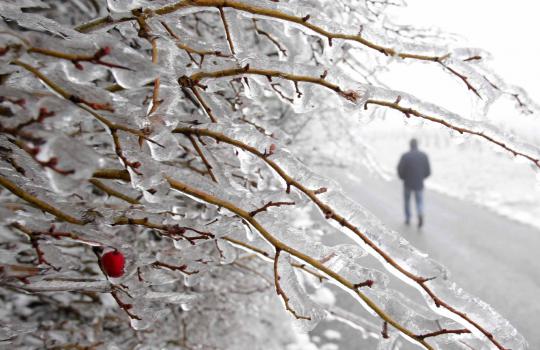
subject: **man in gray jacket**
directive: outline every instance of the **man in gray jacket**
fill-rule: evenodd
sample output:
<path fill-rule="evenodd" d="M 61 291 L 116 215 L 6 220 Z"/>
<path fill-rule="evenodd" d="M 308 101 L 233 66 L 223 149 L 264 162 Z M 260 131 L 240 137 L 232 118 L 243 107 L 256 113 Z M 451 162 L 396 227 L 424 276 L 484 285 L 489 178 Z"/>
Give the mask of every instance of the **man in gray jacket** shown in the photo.
<path fill-rule="evenodd" d="M 403 180 L 404 186 L 404 196 L 405 222 L 409 226 L 411 214 L 410 203 L 411 192 L 415 196 L 416 210 L 418 217 L 418 227 L 421 228 L 424 222 L 423 205 L 423 182 L 431 173 L 429 161 L 427 156 L 425 153 L 418 150 L 418 143 L 416 139 L 411 139 L 410 144 L 410 150 L 401 156 L 397 169 L 399 177 Z"/>

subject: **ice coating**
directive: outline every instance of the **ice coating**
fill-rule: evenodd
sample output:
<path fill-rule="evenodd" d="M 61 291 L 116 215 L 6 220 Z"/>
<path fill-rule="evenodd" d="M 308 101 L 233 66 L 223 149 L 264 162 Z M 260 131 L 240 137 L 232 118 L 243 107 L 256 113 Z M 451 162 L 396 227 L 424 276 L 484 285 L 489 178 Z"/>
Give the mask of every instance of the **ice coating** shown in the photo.
<path fill-rule="evenodd" d="M 422 278 L 433 279 L 429 284 L 434 286 L 445 285 L 447 277 L 446 269 L 414 248 L 397 233 L 387 229 L 371 214 L 361 207 L 357 205 L 337 190 L 331 190 L 320 195 L 321 199 L 346 219 L 354 223 L 361 231 L 365 232 L 369 240 L 375 242 L 377 246 L 392 256 L 395 263 L 400 266 L 404 266 L 412 273 Z M 324 184 L 320 182 L 313 182 L 309 180 L 312 176 L 309 171 L 286 153 L 282 153 L 275 161 L 289 174 L 300 173 L 299 181 L 306 182 L 315 188 Z M 415 286 L 415 282 L 404 276 L 362 241 L 353 235 L 354 239 L 380 259 L 390 272 L 394 273 L 408 283 Z M 241 130 L 237 128 L 233 130 L 227 130 L 228 134 L 234 132 L 234 138 L 244 141 Z M 263 222 L 270 227 L 275 226 L 276 218 L 267 219 L 264 213 Z M 515 330 L 508 324 L 502 325 L 496 324 L 493 328 L 505 327 L 510 334 L 515 334 Z M 492 308 L 484 304 L 481 308 L 490 314 L 494 312 Z M 446 317 L 449 313 L 440 308 L 433 309 Z M 265 149 L 265 143 L 261 141 L 255 142 L 260 148 Z M 432 306 L 430 297 L 426 295 L 427 304 Z M 456 320 L 470 326 L 459 317 L 455 317 Z M 465 298 L 474 304 L 477 303 L 468 297 Z M 254 140 L 250 137 L 248 140 L 253 144 Z M 495 313 L 488 317 L 494 319 Z M 517 343 L 523 343 L 523 340 L 518 340 Z M 447 295 L 441 292 L 437 295 Z M 290 239 L 289 233 L 285 238 Z M 280 231 L 279 227 L 276 232 Z"/>
<path fill-rule="evenodd" d="M 320 320 L 324 318 L 325 314 L 320 306 L 313 302 L 310 299 L 303 290 L 301 285 L 299 284 L 294 271 L 290 263 L 290 257 L 285 254 L 279 259 L 283 259 L 283 263 L 278 263 L 277 269 L 277 273 L 279 277 L 279 283 L 287 300 L 287 307 L 293 308 L 295 315 L 294 325 L 303 331 L 307 331 L 315 327 Z"/>
<path fill-rule="evenodd" d="M 396 25 L 384 17 L 384 9 L 402 2 L 283 2 L 237 1 L 222 7 L 211 0 L 204 6 L 187 0 L 176 10 L 172 1 L 112 0 L 101 6 L 83 0 L 63 5 L 30 1 L 0 3 L 2 17 L 26 29 L 16 31 L 14 25 L 0 35 L 2 81 L 0 85 L 0 174 L 2 181 L 0 216 L 3 220 L 0 279 L 35 299 L 16 296 L 11 303 L 14 320 L 37 308 L 33 321 L 56 310 L 52 301 L 38 303 L 36 293 L 59 293 L 59 305 L 81 304 L 81 319 L 113 319 L 120 332 L 145 331 L 125 343 L 110 334 L 110 346 L 193 347 L 195 343 L 235 350 L 255 340 L 268 349 L 283 349 L 290 341 L 290 321 L 303 331 L 310 330 L 330 312 L 309 297 L 318 284 L 335 283 L 366 308 L 366 314 L 348 318 L 369 328 L 369 316 L 388 323 L 387 337 L 380 337 L 379 349 L 393 348 L 402 337 L 421 347 L 437 349 L 492 349 L 494 340 L 513 350 L 527 349 L 524 338 L 488 305 L 471 296 L 451 282 L 449 272 L 344 194 L 336 183 L 310 170 L 316 164 L 347 166 L 350 160 L 367 164 L 376 172 L 381 170 L 368 145 L 356 135 L 353 118 L 382 118 L 381 110 L 396 109 L 407 116 L 408 108 L 416 109 L 425 123 L 434 121 L 422 116 L 441 118 L 459 128 L 466 128 L 501 141 L 493 147 L 530 155 L 532 162 L 540 153 L 536 146 L 522 141 L 518 133 L 501 129 L 481 117 L 498 99 L 511 97 L 523 112 L 538 108 L 518 87 L 511 86 L 487 67 L 485 51 L 472 48 L 452 48 L 438 32 Z M 380 84 L 377 75 L 382 66 L 416 59 L 437 65 L 460 83 L 466 74 L 470 89 L 482 97 L 470 119 Z M 64 330 L 48 329 L 45 341 L 82 342 L 77 326 L 97 342 L 102 339 L 90 322 L 72 322 Z M 126 273 L 122 278 L 106 280 L 99 265 L 100 252 L 120 249 L 126 257 Z M 389 272 L 420 290 L 421 306 L 394 289 Z M 350 236 L 355 243 L 333 245 L 322 243 L 321 236 L 338 230 Z M 15 346 L 23 346 L 27 329 L 14 322 L 5 334 Z M 441 327 L 454 330 L 465 326 L 470 333 L 421 338 Z M 441 300 L 467 315 L 475 324 L 444 307 L 433 305 Z M 375 268 L 363 266 L 368 252 L 382 263 Z M 280 301 L 289 301 L 289 311 L 278 306 Z M 381 331 L 380 327 L 362 334 L 370 336 Z M 281 331 L 283 336 L 273 337 L 269 329 Z"/>

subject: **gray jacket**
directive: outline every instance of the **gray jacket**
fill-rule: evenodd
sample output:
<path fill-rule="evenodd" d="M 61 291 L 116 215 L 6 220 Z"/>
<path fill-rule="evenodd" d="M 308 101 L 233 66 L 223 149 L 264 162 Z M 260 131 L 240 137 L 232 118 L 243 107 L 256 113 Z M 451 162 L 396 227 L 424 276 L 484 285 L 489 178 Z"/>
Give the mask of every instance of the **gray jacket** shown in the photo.
<path fill-rule="evenodd" d="M 406 188 L 413 190 L 423 190 L 423 182 L 431 173 L 429 161 L 427 155 L 417 149 L 411 149 L 410 151 L 402 155 L 397 168 L 399 178 L 403 180 Z"/>

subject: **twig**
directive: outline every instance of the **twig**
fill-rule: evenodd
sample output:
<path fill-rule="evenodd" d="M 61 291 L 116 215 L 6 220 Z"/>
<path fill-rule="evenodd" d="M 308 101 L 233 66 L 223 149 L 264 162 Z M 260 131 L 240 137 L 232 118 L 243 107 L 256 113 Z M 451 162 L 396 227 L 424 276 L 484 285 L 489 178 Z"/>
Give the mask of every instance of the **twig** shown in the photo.
<path fill-rule="evenodd" d="M 284 302 L 286 310 L 287 310 L 297 319 L 311 320 L 312 317 L 299 315 L 290 305 L 289 298 L 286 294 L 281 287 L 279 282 L 280 278 L 278 271 L 279 258 L 281 250 L 277 247 L 274 258 L 274 281 L 277 295 L 281 297 Z"/>
<path fill-rule="evenodd" d="M 232 38 L 230 32 L 228 23 L 224 12 L 223 7 L 218 7 L 219 13 L 220 11 L 220 16 L 223 24 L 226 35 L 227 41 L 228 42 L 231 53 L 234 57 L 235 53 L 235 52 Z"/>
<path fill-rule="evenodd" d="M 193 245 L 195 245 L 197 240 L 206 240 L 215 238 L 215 235 L 211 233 L 188 227 L 176 225 L 169 225 L 154 223 L 149 221 L 148 218 L 134 218 L 123 216 L 116 218 L 113 225 L 140 225 L 152 229 L 159 230 L 162 235 L 169 237 L 175 240 L 185 239 Z M 185 234 L 189 231 L 197 233 L 197 236 L 188 236 Z"/>
<path fill-rule="evenodd" d="M 35 47 L 31 47 L 26 50 L 30 53 L 36 53 L 48 56 L 62 59 L 70 61 L 74 64 L 76 68 L 80 70 L 84 70 L 84 68 L 79 62 L 87 62 L 95 64 L 104 66 L 110 68 L 115 68 L 120 69 L 131 70 L 130 68 L 121 65 L 108 62 L 102 60 L 103 57 L 109 55 L 111 52 L 111 48 L 107 46 L 97 50 L 93 55 L 82 55 L 72 54 L 66 53 L 44 48 Z"/>
<path fill-rule="evenodd" d="M 389 338 L 388 329 L 388 324 L 385 320 L 383 323 L 383 327 L 381 333 L 381 334 L 384 339 L 388 339 Z"/>
<path fill-rule="evenodd" d="M 197 102 L 196 105 L 202 107 L 212 122 L 215 123 L 217 122 L 217 118 L 213 114 L 211 109 L 208 105 L 204 100 L 197 89 L 197 84 L 195 84 L 193 80 L 186 76 L 183 76 L 178 79 L 179 86 L 180 85 L 184 91 L 184 89 L 190 89 L 193 93 Z"/>
<path fill-rule="evenodd" d="M 148 138 L 144 132 L 139 130 L 133 129 L 110 121 L 95 111 L 96 110 L 104 110 L 113 111 L 113 107 L 108 104 L 87 101 L 83 98 L 71 94 L 46 76 L 38 69 L 30 65 L 18 60 L 14 60 L 12 63 L 25 69 L 31 73 L 39 79 L 46 85 L 63 97 L 63 98 L 72 102 L 82 109 L 88 112 L 95 118 L 104 124 L 110 130 L 116 153 L 124 163 L 125 166 L 129 166 L 136 172 L 136 168 L 141 165 L 136 162 L 129 162 L 122 153 L 120 142 L 118 138 L 117 131 L 121 130 L 130 133 L 162 147 L 163 146 Z"/>
<path fill-rule="evenodd" d="M 263 30 L 258 26 L 257 21 L 256 19 L 252 19 L 256 33 L 264 36 L 269 40 L 277 47 L 279 51 L 281 51 L 284 56 L 287 56 L 287 50 L 280 44 L 278 40 L 274 38 L 271 34 Z"/>
<path fill-rule="evenodd" d="M 72 169 L 67 170 L 58 168 L 58 164 L 59 160 L 57 157 L 52 157 L 45 161 L 38 159 L 38 155 L 41 150 L 40 146 L 30 146 L 18 140 L 13 141 L 9 140 L 20 148 L 28 154 L 33 160 L 44 168 L 48 168 L 55 172 L 64 176 L 74 174 L 76 170 Z"/>
<path fill-rule="evenodd" d="M 27 235 L 28 238 L 32 247 L 35 251 L 38 260 L 37 265 L 44 264 L 50 267 L 56 271 L 60 271 L 60 267 L 56 267 L 46 260 L 44 252 L 41 249 L 39 245 L 40 235 L 35 233 L 31 230 L 20 224 L 16 222 L 10 225 L 10 226 L 15 228 Z"/>
<path fill-rule="evenodd" d="M 89 179 L 88 181 L 95 186 L 104 192 L 111 196 L 116 197 L 125 201 L 131 204 L 140 204 L 140 201 L 138 199 L 134 198 L 128 196 L 123 193 L 113 189 L 106 185 L 102 182 L 96 179 Z"/>
<path fill-rule="evenodd" d="M 187 268 L 188 268 L 186 264 L 180 265 L 179 266 L 173 265 L 158 261 L 156 261 L 151 264 L 153 268 L 165 268 L 174 271 L 179 271 L 187 275 L 191 275 L 195 274 L 199 272 L 198 270 L 188 271 Z"/>
<path fill-rule="evenodd" d="M 118 291 L 116 291 L 120 288 L 117 286 L 113 285 L 112 291 L 110 293 L 114 299 L 121 309 L 123 309 L 126 314 L 127 314 L 129 318 L 137 320 L 141 320 L 143 319 L 130 311 L 133 307 L 133 305 L 128 303 L 124 303 L 120 298 L 118 295 Z"/>
<path fill-rule="evenodd" d="M 50 79 L 42 73 L 36 68 L 24 62 L 17 60 L 10 62 L 15 65 L 19 66 L 23 68 L 31 73 L 39 79 L 46 85 L 59 94 L 65 99 L 70 101 L 76 104 L 82 104 L 87 106 L 95 110 L 114 111 L 113 107 L 107 103 L 103 103 L 88 101 L 81 96 L 74 95 L 68 92 Z M 106 118 L 100 116 L 100 121 L 111 124 Z"/>
<path fill-rule="evenodd" d="M 196 49 L 184 43 L 182 43 L 179 37 L 165 21 L 159 21 L 166 30 L 175 40 L 177 47 L 184 50 L 188 55 L 192 61 L 200 66 L 203 62 L 205 56 L 210 55 L 220 57 L 230 57 L 230 55 L 222 53 L 221 51 L 215 50 L 204 50 Z M 196 54 L 201 57 L 200 62 L 195 61 L 192 54 Z"/>
<path fill-rule="evenodd" d="M 249 215 L 253 217 L 254 216 L 259 213 L 262 212 L 266 211 L 269 207 L 277 207 L 289 205 L 295 205 L 295 202 L 283 202 L 285 201 L 277 202 L 273 202 L 271 201 L 267 203 L 262 207 L 257 209 L 250 212 L 249 211 Z"/>
<path fill-rule="evenodd" d="M 430 337 L 435 337 L 440 335 L 449 334 L 467 334 L 471 333 L 470 330 L 466 329 L 442 329 L 437 331 L 436 331 L 419 335 L 416 337 L 423 339 Z"/>
<path fill-rule="evenodd" d="M 449 66 L 442 61 L 438 62 L 446 69 L 463 81 L 463 83 L 467 86 L 468 90 L 472 91 L 478 98 L 482 99 L 477 89 L 469 82 L 467 77 L 464 75 L 458 72 L 454 69 Z"/>
<path fill-rule="evenodd" d="M 148 113 L 148 116 L 152 114 L 156 111 L 159 106 L 161 102 L 159 99 L 160 79 L 158 76 L 154 81 L 154 85 L 152 97 L 152 104 L 151 108 Z M 157 65 L 158 61 L 158 54 L 157 37 L 153 37 L 151 41 L 152 49 L 152 63 Z"/>
<path fill-rule="evenodd" d="M 207 169 L 208 173 L 214 182 L 218 182 L 216 177 L 215 176 L 212 171 L 213 166 L 209 163 L 201 149 L 192 135 L 186 135 L 190 141 L 196 151 L 205 165 Z"/>
<path fill-rule="evenodd" d="M 169 14 L 187 7 L 208 7 L 223 8 L 228 7 L 239 11 L 246 12 L 259 16 L 280 19 L 289 22 L 295 23 L 325 37 L 330 41 L 333 39 L 339 39 L 356 42 L 369 48 L 379 52 L 387 56 L 396 56 L 400 58 L 437 62 L 441 59 L 441 56 L 433 56 L 402 52 L 398 52 L 394 49 L 382 46 L 372 42 L 356 34 L 347 34 L 330 32 L 321 27 L 309 22 L 309 16 L 302 17 L 287 14 L 281 11 L 273 9 L 255 6 L 253 4 L 230 0 L 225 1 L 221 0 L 184 0 L 152 10 L 154 14 L 160 16 Z M 81 25 L 75 28 L 80 31 L 87 32 L 106 24 L 112 24 L 116 22 L 109 17 L 103 17 Z M 136 17 L 118 19 L 118 22 L 129 20 L 136 20 Z"/>
<path fill-rule="evenodd" d="M 0 185 L 8 190 L 20 198 L 29 203 L 42 210 L 51 214 L 60 220 L 79 225 L 84 225 L 85 223 L 83 221 L 63 212 L 60 210 L 29 193 L 25 191 L 17 185 L 6 178 L 0 175 Z"/>
<path fill-rule="evenodd" d="M 361 34 L 348 34 L 333 32 L 327 30 L 309 21 L 310 15 L 302 17 L 288 14 L 278 10 L 270 8 L 259 7 L 249 3 L 231 0 L 184 0 L 152 10 L 154 14 L 159 16 L 172 13 L 181 9 L 188 7 L 213 7 L 218 8 L 221 12 L 224 7 L 232 8 L 238 11 L 250 13 L 254 15 L 259 16 L 278 19 L 296 24 L 310 30 L 315 33 L 326 38 L 330 46 L 332 45 L 332 40 L 337 39 L 355 42 L 380 53 L 386 56 L 391 56 L 403 59 L 409 59 L 439 63 L 441 63 L 449 56 L 448 54 L 439 56 L 418 54 L 405 52 L 400 52 L 392 48 L 381 45 L 366 39 Z M 101 18 L 77 27 L 81 30 L 88 31 L 105 23 L 115 22 L 105 18 Z M 463 75 L 443 64 L 444 67 L 464 81 L 469 89 L 478 94 L 467 81 L 463 79 Z M 131 20 L 137 20 L 134 16 Z"/>

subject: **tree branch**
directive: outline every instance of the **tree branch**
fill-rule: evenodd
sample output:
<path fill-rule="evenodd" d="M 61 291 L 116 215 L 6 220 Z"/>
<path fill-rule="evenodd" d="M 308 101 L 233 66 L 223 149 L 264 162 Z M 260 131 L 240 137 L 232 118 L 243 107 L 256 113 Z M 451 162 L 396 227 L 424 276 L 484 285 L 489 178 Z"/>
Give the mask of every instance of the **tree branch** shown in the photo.
<path fill-rule="evenodd" d="M 224 7 L 218 7 L 218 8 L 220 15 L 224 28 L 226 34 L 227 42 L 228 42 L 231 53 L 234 57 L 235 53 L 235 52 L 233 43 L 229 28 L 228 22 L 227 22 L 223 8 Z"/>
<path fill-rule="evenodd" d="M 280 278 L 278 271 L 279 258 L 281 250 L 278 248 L 276 248 L 274 259 L 274 280 L 276 292 L 282 299 L 284 302 L 286 310 L 288 311 L 297 319 L 311 320 L 311 317 L 307 316 L 300 315 L 291 307 L 289 302 L 290 300 L 286 294 L 281 287 L 279 282 Z"/>
<path fill-rule="evenodd" d="M 246 211 L 225 200 L 220 199 L 212 195 L 187 185 L 170 177 L 166 177 L 171 187 L 186 194 L 200 199 L 206 202 L 226 209 L 236 214 L 242 218 L 258 231 L 265 239 L 277 249 L 284 251 L 298 259 L 303 261 L 336 281 L 345 288 L 350 290 L 360 298 L 371 309 L 385 321 L 404 334 L 415 340 L 429 350 L 434 348 L 422 339 L 417 339 L 415 334 L 394 320 L 374 303 L 374 302 L 356 288 L 355 284 L 336 273 L 315 259 L 292 248 L 277 239 L 269 232 L 254 218 Z"/>
<path fill-rule="evenodd" d="M 17 185 L 6 178 L 0 175 L 0 185 L 2 186 L 23 200 L 42 210 L 51 214 L 60 220 L 79 225 L 85 225 L 84 221 L 83 221 L 63 212 L 33 195 L 25 191 Z"/>
<path fill-rule="evenodd" d="M 432 278 L 418 276 L 404 268 L 399 264 L 387 253 L 371 240 L 353 224 L 337 213 L 332 208 L 317 197 L 317 193 L 321 190 L 310 190 L 290 176 L 276 163 L 267 157 L 261 152 L 255 148 L 239 141 L 228 137 L 223 134 L 205 129 L 185 128 L 177 128 L 173 132 L 186 133 L 193 133 L 200 136 L 205 136 L 213 138 L 221 142 L 230 144 L 253 154 L 258 157 L 274 170 L 285 181 L 288 190 L 292 186 L 307 196 L 324 214 L 326 218 L 335 221 L 355 234 L 379 256 L 403 275 L 418 285 L 429 297 L 437 307 L 442 307 L 464 320 L 486 336 L 496 346 L 501 350 L 507 350 L 495 338 L 491 332 L 490 332 L 465 313 L 456 309 L 437 296 L 427 284 Z"/>
<path fill-rule="evenodd" d="M 197 72 L 189 78 L 193 85 L 197 85 L 202 80 L 210 78 L 218 78 L 249 74 L 271 77 L 277 77 L 295 82 L 307 82 L 322 86 L 335 92 L 347 99 L 354 102 L 360 97 L 356 91 L 345 91 L 337 85 L 326 81 L 325 78 L 296 75 L 274 70 L 252 68 L 248 65 L 241 68 L 236 68 L 214 71 L 210 72 L 206 71 Z M 371 99 L 366 101 L 365 108 L 370 104 L 377 105 L 400 111 L 407 117 L 414 116 L 443 125 L 462 134 L 465 133 L 480 137 L 502 148 L 516 156 L 524 157 L 533 163 L 540 168 L 540 159 L 520 151 L 514 148 L 509 146 L 493 137 L 489 136 L 484 133 L 453 125 L 444 119 L 424 114 L 414 109 L 403 107 L 399 104 L 399 100 L 392 102 Z"/>
<path fill-rule="evenodd" d="M 200 157 L 205 166 L 206 166 L 208 173 L 214 182 L 218 182 L 215 176 L 212 171 L 212 166 L 208 161 L 201 149 L 192 135 L 186 135 L 190 141 L 196 151 Z"/>
<path fill-rule="evenodd" d="M 441 118 L 427 115 L 422 113 L 417 110 L 408 107 L 404 107 L 399 104 L 399 101 L 391 102 L 379 100 L 373 100 L 371 99 L 365 102 L 365 109 L 370 104 L 386 107 L 401 112 L 407 117 L 413 116 L 427 120 L 436 123 L 440 124 L 461 134 L 468 134 L 480 137 L 502 148 L 516 156 L 520 156 L 527 159 L 540 168 L 540 158 L 536 158 L 523 152 L 521 152 L 503 142 L 496 139 L 482 132 L 475 131 L 467 128 L 454 125 Z"/>
<path fill-rule="evenodd" d="M 179 271 L 187 275 L 191 275 L 195 274 L 199 272 L 198 270 L 189 271 L 187 270 L 188 266 L 184 264 L 179 266 L 173 265 L 158 261 L 156 261 L 151 264 L 153 268 L 165 268 L 174 271 Z"/>
<path fill-rule="evenodd" d="M 440 330 L 420 335 L 418 335 L 418 338 L 425 339 L 425 338 L 434 337 L 447 334 L 467 334 L 471 333 L 470 330 L 466 329 L 442 329 Z"/>
<path fill-rule="evenodd" d="M 138 199 L 130 197 L 120 192 L 113 189 L 106 185 L 102 182 L 96 179 L 89 179 L 88 181 L 95 186 L 104 192 L 111 196 L 116 197 L 127 202 L 131 204 L 140 204 L 140 201 Z"/>
<path fill-rule="evenodd" d="M 262 212 L 266 211 L 268 208 L 273 207 L 277 207 L 289 205 L 295 205 L 295 202 L 283 202 L 285 201 L 279 202 L 273 202 L 271 201 L 267 203 L 262 207 L 257 209 L 250 212 L 249 211 L 250 216 L 254 216 L 259 213 Z"/>

